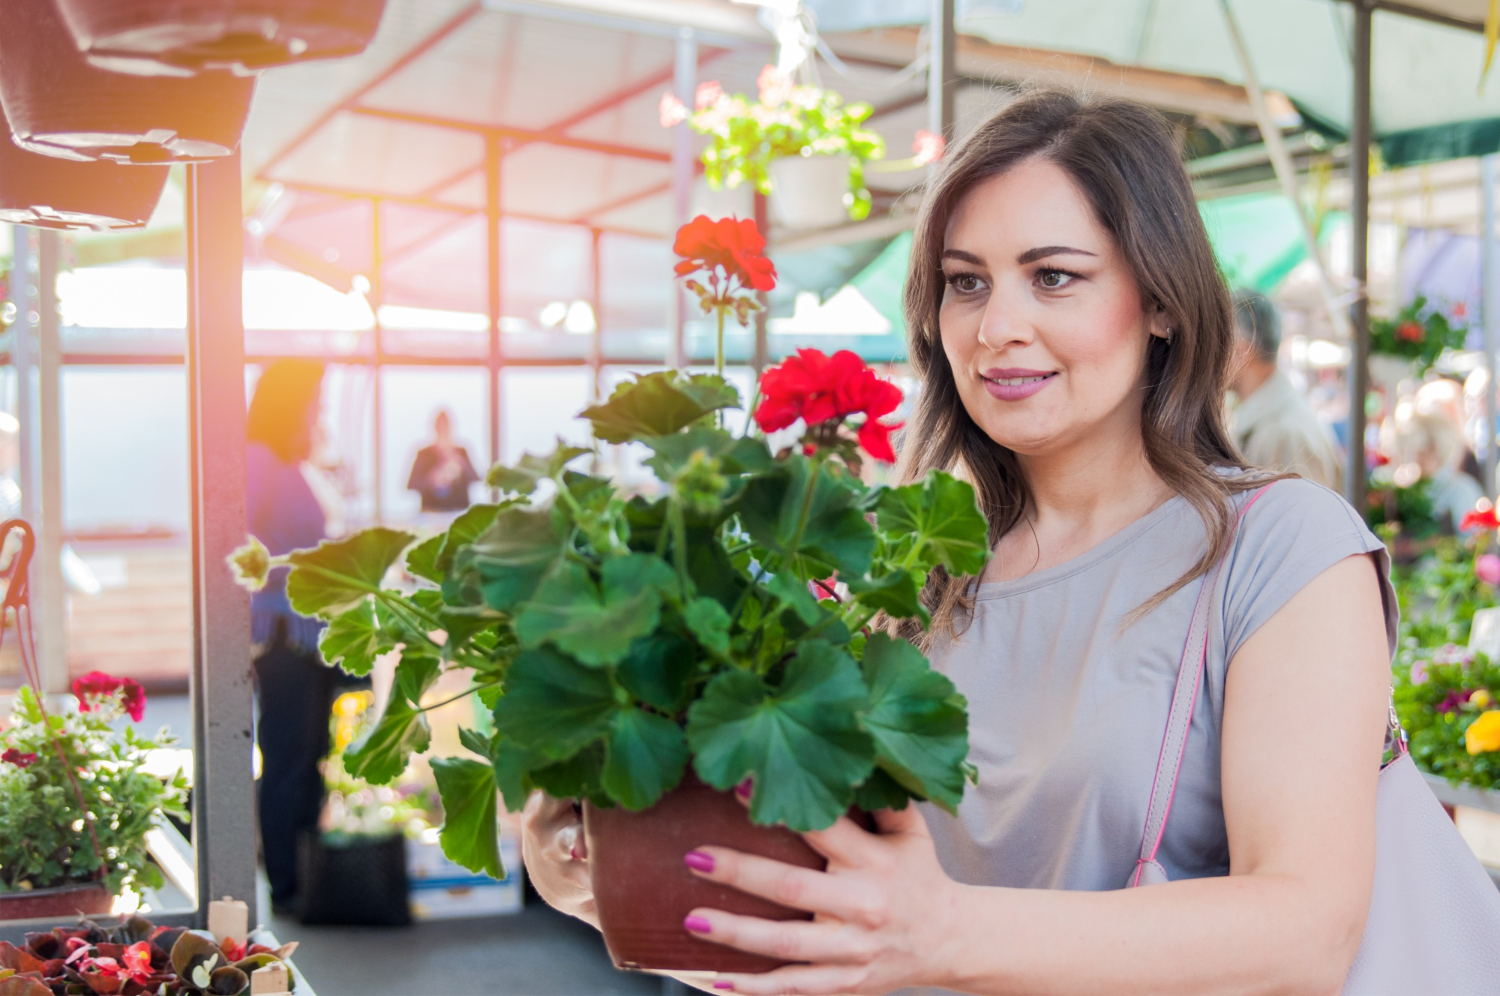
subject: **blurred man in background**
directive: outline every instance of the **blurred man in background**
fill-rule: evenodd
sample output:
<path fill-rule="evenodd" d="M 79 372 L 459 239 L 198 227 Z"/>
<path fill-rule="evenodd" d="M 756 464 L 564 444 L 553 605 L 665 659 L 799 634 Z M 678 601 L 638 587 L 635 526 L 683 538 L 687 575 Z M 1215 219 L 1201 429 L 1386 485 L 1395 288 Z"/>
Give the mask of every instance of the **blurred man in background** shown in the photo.
<path fill-rule="evenodd" d="M 1231 387 L 1238 399 L 1230 414 L 1230 430 L 1240 450 L 1251 465 L 1275 472 L 1291 472 L 1338 491 L 1341 481 L 1338 455 L 1333 442 L 1309 406 L 1276 364 L 1281 340 L 1280 320 L 1274 305 L 1261 293 L 1243 290 L 1235 293 L 1235 340 L 1231 366 Z"/>

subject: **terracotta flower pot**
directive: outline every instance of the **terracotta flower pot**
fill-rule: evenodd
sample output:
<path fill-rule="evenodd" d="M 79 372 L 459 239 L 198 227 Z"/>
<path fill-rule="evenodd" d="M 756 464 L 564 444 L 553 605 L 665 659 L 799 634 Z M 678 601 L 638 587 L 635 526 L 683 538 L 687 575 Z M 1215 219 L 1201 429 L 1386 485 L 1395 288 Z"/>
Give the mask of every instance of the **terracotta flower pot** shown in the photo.
<path fill-rule="evenodd" d="M 352 55 L 363 51 L 376 32 L 386 0 L 59 0 L 59 5 L 79 47 L 94 64 L 112 70 L 150 75 L 191 73 L 207 69 L 226 69 L 244 73 L 293 62 Z"/>
<path fill-rule="evenodd" d="M 48 228 L 107 230 L 135 228 L 146 224 L 158 203 L 168 177 L 169 167 L 126 166 L 107 161 L 73 162 L 25 151 L 14 144 L 0 115 L 0 201 L 0 221 Z"/>
<path fill-rule="evenodd" d="M 724 846 L 819 870 L 827 865 L 794 831 L 751 824 L 745 807 L 730 793 L 720 792 L 702 783 L 689 771 L 682 784 L 649 809 L 640 812 L 584 806 L 584 826 L 595 899 L 604 940 L 617 968 L 695 972 L 765 972 L 780 966 L 782 962 L 717 945 L 690 934 L 682 924 L 695 907 L 708 907 L 775 920 L 811 919 L 810 915 L 695 877 L 683 863 L 683 855 L 701 845 Z"/>
<path fill-rule="evenodd" d="M 99 883 L 89 882 L 29 891 L 0 893 L 0 921 L 9 920 L 51 918 L 70 918 L 79 915 L 100 915 L 110 913 L 114 897 Z"/>
<path fill-rule="evenodd" d="M 208 160 L 230 154 L 237 147 L 250 106 L 255 80 L 224 72 L 204 73 L 192 78 L 125 76 L 93 67 L 76 48 L 53 0 L 3 0 L 0 4 L 0 98 L 17 144 L 30 151 L 77 160 L 109 159 L 133 163 L 164 163 Z"/>

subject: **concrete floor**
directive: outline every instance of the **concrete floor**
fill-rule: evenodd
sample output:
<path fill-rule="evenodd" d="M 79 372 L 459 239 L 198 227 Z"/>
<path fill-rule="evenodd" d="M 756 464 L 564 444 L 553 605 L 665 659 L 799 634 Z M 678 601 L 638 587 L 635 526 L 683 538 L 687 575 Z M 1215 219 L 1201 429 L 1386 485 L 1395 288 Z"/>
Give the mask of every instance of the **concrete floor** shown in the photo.
<path fill-rule="evenodd" d="M 604 996 L 608 994 L 655 994 L 689 992 L 686 988 L 654 976 L 616 971 L 612 966 L 598 934 L 588 926 L 538 903 L 515 915 L 466 920 L 424 922 L 405 928 L 310 927 L 275 918 L 273 928 L 279 939 L 301 942 L 292 960 L 319 996 Z"/>

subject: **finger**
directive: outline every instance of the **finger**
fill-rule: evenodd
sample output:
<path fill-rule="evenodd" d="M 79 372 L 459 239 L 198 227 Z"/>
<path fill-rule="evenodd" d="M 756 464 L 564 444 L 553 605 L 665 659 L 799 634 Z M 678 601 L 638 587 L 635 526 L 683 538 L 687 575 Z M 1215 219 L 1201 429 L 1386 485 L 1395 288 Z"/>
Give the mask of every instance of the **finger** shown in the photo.
<path fill-rule="evenodd" d="M 866 884 L 845 878 L 840 879 L 826 873 L 726 848 L 706 846 L 694 850 L 684 857 L 684 862 L 696 876 L 730 886 L 741 891 L 768 899 L 783 906 L 865 924 L 870 919 L 874 897 Z"/>
<path fill-rule="evenodd" d="M 851 865 L 861 864 L 876 836 L 863 829 L 847 816 L 841 816 L 836 822 L 825 830 L 804 832 L 802 836 L 812 848 L 832 863 Z"/>
<path fill-rule="evenodd" d="M 915 804 L 909 803 L 904 809 L 882 809 L 872 813 L 878 832 L 882 835 L 914 835 L 928 837 L 930 833 L 923 814 Z"/>
<path fill-rule="evenodd" d="M 864 975 L 864 968 L 855 966 L 807 965 L 803 966 L 790 966 L 760 974 L 728 974 L 717 976 L 712 984 L 716 990 L 754 996 L 828 996 L 857 992 Z"/>
<path fill-rule="evenodd" d="M 684 928 L 697 937 L 719 944 L 785 961 L 827 964 L 866 964 L 874 955 L 873 941 L 867 932 L 836 921 L 774 921 L 705 908 L 695 908 L 684 921 Z"/>

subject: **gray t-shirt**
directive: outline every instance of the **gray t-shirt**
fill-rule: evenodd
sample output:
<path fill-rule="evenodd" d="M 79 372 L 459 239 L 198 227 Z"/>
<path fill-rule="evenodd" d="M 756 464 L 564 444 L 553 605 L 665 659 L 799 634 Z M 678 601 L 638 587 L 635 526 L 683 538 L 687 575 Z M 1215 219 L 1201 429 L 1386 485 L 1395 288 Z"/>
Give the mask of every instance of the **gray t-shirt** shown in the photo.
<path fill-rule="evenodd" d="M 956 817 L 924 804 L 942 865 L 955 880 L 977 885 L 1085 890 L 1121 889 L 1134 867 L 1179 663 L 1201 582 L 1191 582 L 1137 622 L 1126 625 L 1131 611 L 1186 572 L 1207 546 L 1199 513 L 1182 498 L 1174 498 L 1072 561 L 1010 581 L 980 584 L 970 625 L 955 639 L 938 639 L 930 657 L 969 700 L 971 760 L 979 769 L 979 784 L 968 789 Z M 1221 796 L 1220 739 L 1228 662 L 1249 637 L 1313 578 L 1349 555 L 1375 554 L 1385 605 L 1388 637 L 1394 650 L 1397 610 L 1384 547 L 1338 494 L 1303 479 L 1273 483 L 1241 521 L 1213 596 L 1206 672 L 1199 692 L 1179 781 L 1158 858 L 1171 879 L 1228 875 L 1229 851 Z"/>

